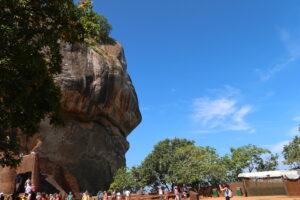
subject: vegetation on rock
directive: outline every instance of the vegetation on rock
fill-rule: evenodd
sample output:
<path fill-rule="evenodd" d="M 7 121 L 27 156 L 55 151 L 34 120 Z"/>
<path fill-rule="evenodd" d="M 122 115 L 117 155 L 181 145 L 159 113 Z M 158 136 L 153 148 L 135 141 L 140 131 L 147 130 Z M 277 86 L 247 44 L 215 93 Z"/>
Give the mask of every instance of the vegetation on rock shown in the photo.
<path fill-rule="evenodd" d="M 80 22 L 83 26 L 85 31 L 85 38 L 89 38 L 93 39 L 98 42 L 102 42 L 106 41 L 109 37 L 109 34 L 112 28 L 112 27 L 104 16 L 98 14 L 94 11 L 93 10 L 92 2 L 91 0 L 88 0 L 84 1 L 80 1 L 79 4 Z"/>

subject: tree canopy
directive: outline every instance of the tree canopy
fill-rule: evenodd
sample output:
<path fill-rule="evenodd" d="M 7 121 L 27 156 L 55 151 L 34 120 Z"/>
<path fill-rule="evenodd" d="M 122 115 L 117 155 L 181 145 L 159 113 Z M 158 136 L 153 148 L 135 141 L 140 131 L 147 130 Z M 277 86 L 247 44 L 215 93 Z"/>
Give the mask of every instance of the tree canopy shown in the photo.
<path fill-rule="evenodd" d="M 156 190 L 158 186 L 162 186 L 170 190 L 173 190 L 173 186 L 180 184 L 185 184 L 190 186 L 197 190 L 201 187 L 213 185 L 226 182 L 232 182 L 239 181 L 238 174 L 247 171 L 258 171 L 271 170 L 276 168 L 278 164 L 278 155 L 271 154 L 269 150 L 258 147 L 254 145 L 248 145 L 236 148 L 231 148 L 230 153 L 223 156 L 220 156 L 214 148 L 207 146 L 196 146 L 194 141 L 176 138 L 174 139 L 166 139 L 155 145 L 153 150 L 142 162 L 139 166 L 131 168 L 123 174 L 131 174 L 130 177 L 136 182 L 132 183 L 136 188 L 140 186 L 147 186 L 155 190 Z M 115 185 L 122 183 L 119 178 L 115 178 L 114 183 L 110 186 L 115 188 Z"/>
<path fill-rule="evenodd" d="M 169 182 L 180 184 L 187 184 L 195 188 L 199 188 L 203 186 L 213 185 L 221 182 L 225 180 L 226 174 L 226 169 L 222 162 L 221 157 L 217 153 L 215 149 L 208 146 L 204 147 L 192 145 L 191 145 L 178 148 L 174 154 L 174 161 L 171 165 L 170 170 L 171 174 L 168 178 Z"/>
<path fill-rule="evenodd" d="M 135 179 L 134 172 L 134 168 L 130 169 L 126 167 L 122 167 L 124 168 L 121 168 L 115 173 L 114 177 L 114 181 L 110 186 L 109 190 L 111 191 L 115 190 L 119 191 L 123 191 L 126 189 L 133 191 L 135 191 L 140 187 L 139 182 Z"/>
<path fill-rule="evenodd" d="M 252 172 L 255 171 L 261 171 L 272 170 L 276 169 L 276 168 L 278 164 L 278 156 L 277 154 L 273 154 L 267 149 L 261 148 L 254 145 L 247 145 L 236 148 L 231 148 L 230 150 L 231 154 L 226 156 L 223 160 L 227 163 L 229 176 L 232 181 L 238 180 L 237 176 L 244 171 Z"/>
<path fill-rule="evenodd" d="M 153 150 L 145 159 L 138 168 L 142 182 L 155 188 L 160 185 L 170 189 L 168 186 L 176 184 L 169 178 L 172 174 L 172 171 L 170 169 L 171 165 L 174 161 L 174 154 L 178 148 L 194 144 L 194 141 L 183 139 L 174 138 L 173 140 L 167 139 L 164 140 L 155 145 Z"/>
<path fill-rule="evenodd" d="M 0 165 L 5 166 L 14 166 L 20 162 L 19 153 L 20 147 L 17 134 L 21 134 L 29 137 L 38 131 L 40 122 L 47 117 L 52 125 L 58 125 L 63 124 L 60 100 L 60 88 L 56 86 L 53 79 L 61 70 L 62 55 L 60 53 L 60 42 L 67 42 L 71 43 L 84 41 L 84 37 L 92 37 L 100 40 L 100 38 L 107 37 L 111 28 L 106 19 L 97 14 L 93 11 L 80 9 L 74 4 L 72 0 L 2 0 L 0 6 L 0 103 Z"/>

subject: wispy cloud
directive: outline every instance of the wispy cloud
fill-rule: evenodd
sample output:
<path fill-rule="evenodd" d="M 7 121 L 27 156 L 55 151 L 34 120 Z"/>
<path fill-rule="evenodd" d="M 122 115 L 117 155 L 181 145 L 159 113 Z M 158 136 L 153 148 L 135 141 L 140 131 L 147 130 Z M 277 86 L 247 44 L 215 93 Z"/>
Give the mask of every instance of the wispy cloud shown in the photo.
<path fill-rule="evenodd" d="M 195 122 L 199 123 L 203 128 L 212 130 L 217 129 L 239 131 L 244 131 L 255 132 L 255 130 L 246 122 L 245 118 L 254 108 L 250 105 L 240 105 L 236 96 L 238 94 L 238 90 L 234 90 L 232 87 L 226 86 L 223 92 L 218 94 L 225 94 L 216 98 L 205 97 L 199 98 L 194 99 L 193 106 L 193 113 L 191 117 Z M 229 89 L 229 92 L 225 92 Z"/>
<path fill-rule="evenodd" d="M 256 69 L 256 72 L 259 74 L 261 81 L 267 81 L 277 73 L 283 70 L 291 64 L 300 58 L 300 43 L 299 39 L 296 39 L 290 36 L 292 35 L 286 30 L 283 29 L 279 31 L 280 38 L 288 53 L 288 54 L 287 58 L 282 61 L 279 63 L 278 63 L 266 70 L 258 69 Z"/>

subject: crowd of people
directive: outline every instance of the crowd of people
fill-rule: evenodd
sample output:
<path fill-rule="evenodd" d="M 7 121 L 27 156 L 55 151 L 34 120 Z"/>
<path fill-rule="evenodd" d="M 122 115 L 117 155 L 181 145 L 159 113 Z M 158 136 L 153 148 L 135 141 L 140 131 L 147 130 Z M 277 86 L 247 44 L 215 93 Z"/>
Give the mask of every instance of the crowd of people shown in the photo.
<path fill-rule="evenodd" d="M 58 193 L 50 194 L 36 192 L 36 189 L 29 178 L 25 182 L 24 189 L 25 193 L 16 193 L 12 195 L 7 196 L 7 198 L 4 198 L 4 194 L 0 192 L 0 200 L 56 200 L 75 200 L 75 195 L 71 192 L 67 195 L 62 196 Z M 97 200 L 120 200 L 124 199 L 127 200 L 131 200 L 131 194 L 130 190 L 126 190 L 122 193 L 115 190 L 111 192 L 109 197 L 108 192 L 100 190 L 97 194 L 96 197 Z M 174 186 L 173 190 L 174 192 L 174 200 L 180 200 L 189 198 L 189 188 L 184 184 L 181 186 Z M 170 191 L 164 189 L 161 185 L 157 189 L 157 193 L 160 200 L 168 200 L 170 196 Z M 227 184 L 223 188 L 220 184 L 220 191 L 224 192 L 225 199 L 228 200 L 232 197 L 232 192 Z M 84 191 L 86 192 L 80 194 L 81 200 L 92 200 L 90 195 L 88 191 Z M 144 188 L 141 187 L 136 194 L 141 195 L 145 194 Z"/>
<path fill-rule="evenodd" d="M 9 195 L 5 198 L 3 193 L 0 193 L 0 200 L 5 200 L 3 199 L 10 200 L 62 200 L 62 198 L 60 194 L 56 193 L 52 194 L 48 194 L 39 192 L 36 192 L 36 188 L 32 183 L 30 179 L 28 179 L 25 181 L 24 188 L 24 193 L 19 192 L 15 192 L 14 194 Z M 74 200 L 74 198 L 69 199 L 68 197 L 68 200 Z M 17 187 L 18 189 L 19 185 L 17 185 Z M 71 192 L 70 194 L 72 194 Z"/>

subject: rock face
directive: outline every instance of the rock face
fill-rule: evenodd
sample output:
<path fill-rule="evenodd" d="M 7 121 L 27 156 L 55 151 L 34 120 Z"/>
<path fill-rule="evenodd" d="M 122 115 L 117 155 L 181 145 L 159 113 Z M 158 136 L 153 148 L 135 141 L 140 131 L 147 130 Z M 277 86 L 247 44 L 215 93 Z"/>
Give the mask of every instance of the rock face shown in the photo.
<path fill-rule="evenodd" d="M 52 128 L 46 120 L 41 125 L 40 132 L 28 140 L 23 142 L 28 150 L 37 152 L 39 156 L 39 162 L 40 172 L 44 179 L 58 190 L 63 190 L 67 192 L 70 190 L 77 192 L 87 190 L 94 192 L 100 189 L 107 189 L 112 180 L 113 173 L 119 168 L 126 165 L 125 154 L 129 147 L 126 138 L 130 133 L 141 121 L 141 115 L 139 110 L 137 96 L 127 71 L 126 61 L 124 55 L 123 49 L 119 43 L 115 41 L 110 44 L 101 45 L 97 44 L 90 47 L 86 45 L 71 45 L 65 44 L 61 46 L 61 51 L 64 56 L 63 63 L 63 72 L 56 79 L 56 83 L 62 88 L 62 102 L 65 106 L 64 111 L 66 122 L 65 126 L 61 128 Z M 41 190 L 47 190 L 47 187 L 41 183 Z"/>

